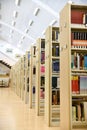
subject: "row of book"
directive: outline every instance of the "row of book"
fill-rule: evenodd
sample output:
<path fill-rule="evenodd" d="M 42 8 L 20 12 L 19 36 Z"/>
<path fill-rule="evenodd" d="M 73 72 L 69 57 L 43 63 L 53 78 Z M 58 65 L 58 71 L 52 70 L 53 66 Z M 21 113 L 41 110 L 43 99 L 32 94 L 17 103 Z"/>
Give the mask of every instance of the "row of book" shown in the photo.
<path fill-rule="evenodd" d="M 60 71 L 60 67 L 59 60 L 53 59 L 52 62 L 52 72 L 54 73 L 58 73 Z"/>
<path fill-rule="evenodd" d="M 45 77 L 43 76 L 42 75 L 40 81 L 41 87 L 44 86 L 45 86 Z"/>
<path fill-rule="evenodd" d="M 57 30 L 52 30 L 52 41 L 58 41 L 58 39 L 59 31 Z"/>
<path fill-rule="evenodd" d="M 72 37 L 72 40 L 87 40 L 87 32 L 72 32 L 71 37 L 72 35 L 71 39 Z"/>
<path fill-rule="evenodd" d="M 55 44 L 53 44 L 52 47 L 52 56 L 56 56 L 54 57 L 59 56 L 59 46 Z"/>
<path fill-rule="evenodd" d="M 41 48 L 43 48 L 44 50 L 45 46 L 45 40 L 41 40 Z"/>
<path fill-rule="evenodd" d="M 84 76 L 71 75 L 73 76 L 71 77 L 72 79 L 71 78 L 72 91 L 73 94 L 87 94 L 87 76 L 84 75 Z"/>
<path fill-rule="evenodd" d="M 45 52 L 43 51 L 41 51 L 41 62 L 42 64 L 45 63 Z"/>
<path fill-rule="evenodd" d="M 41 65 L 41 70 L 40 71 L 41 73 L 45 73 L 45 66 Z"/>
<path fill-rule="evenodd" d="M 52 89 L 60 88 L 60 78 L 55 76 L 52 76 Z"/>
<path fill-rule="evenodd" d="M 80 53 L 74 52 L 71 56 L 71 68 L 74 69 L 87 69 L 87 54 Z"/>
<path fill-rule="evenodd" d="M 82 103 L 78 103 L 80 104 L 74 104 L 72 107 L 72 121 L 85 121 L 84 112 L 84 104 Z"/>
<path fill-rule="evenodd" d="M 60 105 L 60 89 L 54 89 L 56 90 L 52 90 L 52 105 Z"/>

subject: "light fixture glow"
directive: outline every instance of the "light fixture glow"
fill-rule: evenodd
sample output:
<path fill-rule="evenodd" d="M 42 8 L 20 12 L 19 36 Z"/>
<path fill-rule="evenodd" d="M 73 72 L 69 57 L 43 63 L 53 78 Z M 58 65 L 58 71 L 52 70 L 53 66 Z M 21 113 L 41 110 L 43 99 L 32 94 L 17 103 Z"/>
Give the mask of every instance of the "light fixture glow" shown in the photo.
<path fill-rule="evenodd" d="M 51 20 L 53 21 L 50 23 L 51 26 L 57 23 L 57 20 L 53 19 L 55 20 Z"/>
<path fill-rule="evenodd" d="M 29 29 L 27 29 L 26 28 L 25 33 L 28 33 L 29 31 Z"/>
<path fill-rule="evenodd" d="M 32 26 L 33 22 L 33 20 L 30 20 L 29 22 L 29 26 Z"/>
<path fill-rule="evenodd" d="M 13 15 L 14 18 L 16 18 L 18 14 L 18 12 L 14 10 Z"/>
<path fill-rule="evenodd" d="M 36 16 L 37 16 L 40 10 L 39 8 L 36 8 L 33 14 Z"/>
<path fill-rule="evenodd" d="M 15 4 L 18 6 L 20 4 L 20 0 L 15 0 Z"/>
<path fill-rule="evenodd" d="M 12 21 L 12 26 L 15 26 L 16 22 L 14 21 Z"/>

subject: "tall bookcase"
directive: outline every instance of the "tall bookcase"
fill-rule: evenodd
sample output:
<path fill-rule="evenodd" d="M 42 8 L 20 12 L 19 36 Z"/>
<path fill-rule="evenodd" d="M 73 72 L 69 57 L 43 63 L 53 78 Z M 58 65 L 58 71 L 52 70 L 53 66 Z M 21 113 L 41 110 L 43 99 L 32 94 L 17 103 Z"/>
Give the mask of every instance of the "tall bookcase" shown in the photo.
<path fill-rule="evenodd" d="M 45 103 L 44 105 L 45 95 L 45 39 L 38 38 L 36 42 L 36 114 L 39 115 L 44 115 L 44 107 Z"/>
<path fill-rule="evenodd" d="M 36 47 L 34 44 L 32 47 L 31 45 L 30 54 L 30 66 L 29 79 L 30 79 L 29 82 L 29 108 L 34 108 L 35 106 L 35 101 L 36 87 Z"/>
<path fill-rule="evenodd" d="M 22 93 L 22 100 L 25 100 L 25 62 L 26 58 L 25 55 L 23 55 L 22 60 L 22 81 L 21 79 L 22 87 L 22 91 L 21 89 Z"/>
<path fill-rule="evenodd" d="M 61 115 L 61 130 L 71 130 L 74 128 L 82 128 L 81 130 L 85 128 L 87 129 L 87 86 L 87 26 L 86 28 L 87 22 L 87 6 L 85 5 L 78 5 L 67 3 L 64 7 L 60 13 L 60 51 L 61 49 L 60 56 L 60 87 L 61 85 L 60 89 L 61 93 L 60 94 L 61 101 L 60 105 L 61 111 L 60 109 Z"/>
<path fill-rule="evenodd" d="M 30 52 L 28 50 L 26 53 L 25 66 L 25 103 L 27 104 L 29 101 L 29 72 L 30 58 Z"/>
<path fill-rule="evenodd" d="M 45 47 L 45 122 L 46 122 L 48 126 L 59 126 L 60 118 L 60 88 L 59 84 L 60 74 L 59 75 L 60 67 L 60 54 L 59 50 L 60 46 L 58 39 L 59 35 L 59 28 L 57 27 L 51 27 L 49 26 L 46 31 L 45 34 L 45 42 L 46 40 Z"/>

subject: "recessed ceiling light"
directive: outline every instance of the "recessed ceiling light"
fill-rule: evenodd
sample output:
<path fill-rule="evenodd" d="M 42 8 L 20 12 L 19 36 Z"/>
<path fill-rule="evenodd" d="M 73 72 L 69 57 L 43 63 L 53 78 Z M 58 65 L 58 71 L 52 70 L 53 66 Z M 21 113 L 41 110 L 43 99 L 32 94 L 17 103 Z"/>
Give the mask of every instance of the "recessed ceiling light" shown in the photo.
<path fill-rule="evenodd" d="M 21 38 L 22 40 L 25 39 L 25 36 L 22 36 Z"/>
<path fill-rule="evenodd" d="M 55 20 L 51 20 L 53 21 L 49 24 L 52 25 L 53 25 L 57 23 L 57 20 L 53 19 Z"/>
<path fill-rule="evenodd" d="M 45 35 L 45 30 L 43 30 L 42 35 Z"/>
<path fill-rule="evenodd" d="M 34 12 L 34 15 L 37 16 L 40 10 L 39 8 L 36 8 Z"/>
<path fill-rule="evenodd" d="M 10 33 L 13 33 L 14 31 L 15 30 L 10 30 Z"/>
<path fill-rule="evenodd" d="M 15 26 L 16 22 L 14 21 L 12 21 L 12 26 Z"/>
<path fill-rule="evenodd" d="M 20 0 L 15 0 L 15 3 L 17 6 L 20 5 Z"/>
<path fill-rule="evenodd" d="M 13 17 L 16 18 L 18 14 L 18 12 L 16 11 L 13 12 Z"/>
<path fill-rule="evenodd" d="M 33 20 L 30 20 L 29 22 L 29 26 L 32 26 L 33 22 Z"/>
<path fill-rule="evenodd" d="M 29 29 L 27 29 L 26 28 L 25 33 L 28 33 L 29 31 Z"/>

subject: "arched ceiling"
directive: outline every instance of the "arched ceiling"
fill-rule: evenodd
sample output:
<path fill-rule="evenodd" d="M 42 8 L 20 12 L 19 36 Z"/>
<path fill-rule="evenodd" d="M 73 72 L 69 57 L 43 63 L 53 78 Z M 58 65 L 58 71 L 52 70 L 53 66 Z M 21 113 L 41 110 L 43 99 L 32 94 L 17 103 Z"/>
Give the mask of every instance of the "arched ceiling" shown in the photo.
<path fill-rule="evenodd" d="M 23 55 L 27 49 L 28 51 L 30 47 L 30 46 L 35 43 L 37 38 L 40 37 L 44 37 L 44 33 L 46 28 L 50 25 L 54 26 L 58 26 L 59 24 L 59 12 L 68 1 L 69 0 L 0 0 L 0 59 L 6 60 L 6 56 L 7 57 L 7 61 L 12 64 L 14 64 L 17 60 L 18 59 L 17 56 L 19 55 Z M 77 4 L 87 4 L 87 0 L 71 0 Z M 35 13 L 36 10 L 36 15 Z M 9 62 L 8 60 L 9 58 Z"/>

